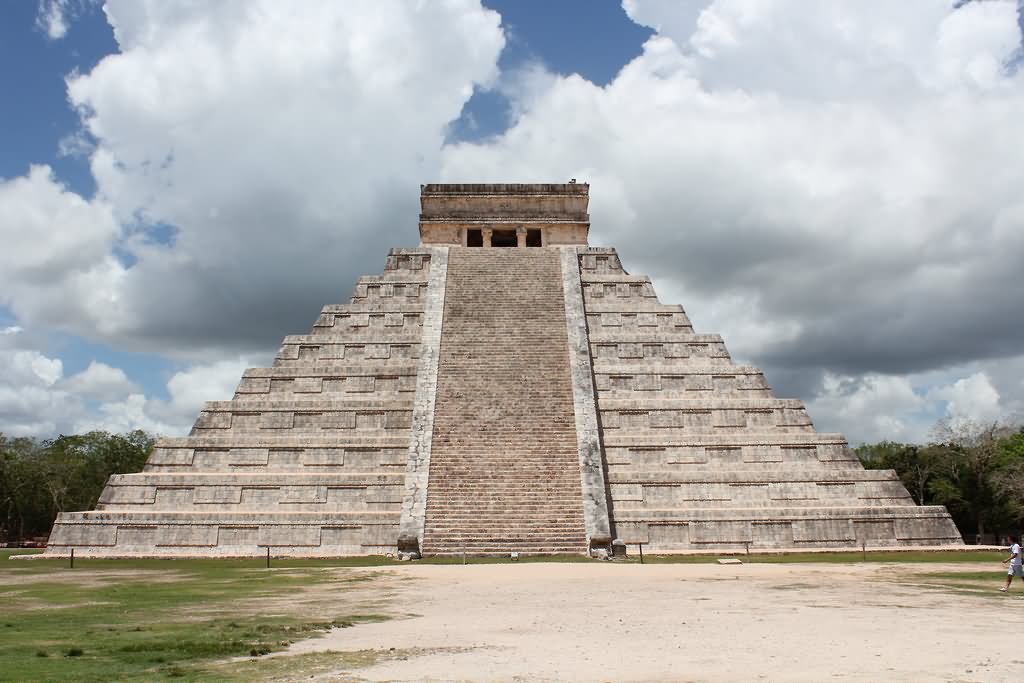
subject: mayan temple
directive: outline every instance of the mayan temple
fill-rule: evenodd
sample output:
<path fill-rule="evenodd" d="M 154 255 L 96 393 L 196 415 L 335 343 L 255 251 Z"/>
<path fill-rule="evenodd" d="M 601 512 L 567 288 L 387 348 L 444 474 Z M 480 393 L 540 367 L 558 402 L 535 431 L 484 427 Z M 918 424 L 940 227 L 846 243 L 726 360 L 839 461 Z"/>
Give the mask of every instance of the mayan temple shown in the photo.
<path fill-rule="evenodd" d="M 864 470 L 841 435 L 817 433 L 800 400 L 775 398 L 759 369 L 733 363 L 719 335 L 695 333 L 681 306 L 659 303 L 648 277 L 627 274 L 613 249 L 587 246 L 589 185 L 569 184 L 436 184 L 421 187 L 420 247 L 390 251 L 382 274 L 359 279 L 350 303 L 325 306 L 309 334 L 286 336 L 272 367 L 246 370 L 231 401 L 207 402 L 188 437 L 161 439 L 142 473 L 111 476 L 95 511 L 60 514 L 47 553 L 107 556 L 252 556 L 270 553 L 291 556 L 595 553 L 642 543 L 646 552 L 885 547 L 962 543 L 945 508 L 916 506 L 892 471 Z"/>

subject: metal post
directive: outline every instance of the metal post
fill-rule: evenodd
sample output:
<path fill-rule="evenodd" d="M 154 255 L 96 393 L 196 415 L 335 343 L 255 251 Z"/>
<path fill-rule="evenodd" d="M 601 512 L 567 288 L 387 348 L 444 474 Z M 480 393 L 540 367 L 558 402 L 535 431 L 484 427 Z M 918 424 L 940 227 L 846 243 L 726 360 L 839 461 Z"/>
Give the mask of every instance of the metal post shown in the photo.
<path fill-rule="evenodd" d="M 71 548 L 70 553 L 70 568 L 73 569 L 74 567 L 74 548 Z"/>
<path fill-rule="evenodd" d="M 745 553 L 748 557 L 750 553 L 750 541 L 745 541 Z"/>
<path fill-rule="evenodd" d="M 462 564 L 465 565 L 466 563 L 466 552 L 464 547 L 462 550 Z"/>
<path fill-rule="evenodd" d="M 270 569 L 270 548 L 268 545 L 266 548 L 266 568 Z"/>
<path fill-rule="evenodd" d="M 867 562 L 865 561 L 867 560 L 866 553 L 866 540 L 862 540 L 862 547 L 863 561 Z"/>
<path fill-rule="evenodd" d="M 638 547 L 639 545 L 639 551 L 640 563 L 644 565 L 643 548 L 643 544 L 639 542 Z"/>

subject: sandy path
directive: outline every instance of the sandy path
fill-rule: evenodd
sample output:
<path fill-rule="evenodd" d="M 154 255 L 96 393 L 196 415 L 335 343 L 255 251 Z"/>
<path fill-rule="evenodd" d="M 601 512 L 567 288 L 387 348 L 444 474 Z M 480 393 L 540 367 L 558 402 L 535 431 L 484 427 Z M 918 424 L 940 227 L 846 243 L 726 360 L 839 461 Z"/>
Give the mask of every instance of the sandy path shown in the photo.
<path fill-rule="evenodd" d="M 392 606 L 421 616 L 333 631 L 325 637 L 295 644 L 289 652 L 402 648 L 459 648 L 463 651 L 430 653 L 345 673 L 369 681 L 956 681 L 1024 681 L 1024 591 L 1015 583 L 1016 597 L 998 594 L 1000 572 L 993 566 L 992 594 L 963 594 L 899 583 L 895 579 L 913 581 L 913 573 L 948 569 L 929 565 L 627 565 L 595 563 L 452 566 L 413 565 L 384 569 L 384 589 L 397 594 Z M 335 680 L 340 671 L 318 680 Z"/>

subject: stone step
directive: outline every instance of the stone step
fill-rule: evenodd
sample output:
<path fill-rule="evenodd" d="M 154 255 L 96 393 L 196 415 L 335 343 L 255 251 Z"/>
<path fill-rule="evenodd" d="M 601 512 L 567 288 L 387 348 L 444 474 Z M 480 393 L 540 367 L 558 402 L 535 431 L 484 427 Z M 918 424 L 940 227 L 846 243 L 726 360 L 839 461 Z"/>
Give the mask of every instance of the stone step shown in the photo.
<path fill-rule="evenodd" d="M 583 527 L 582 523 L 574 526 L 568 526 L 559 528 L 530 526 L 525 524 L 519 525 L 501 525 L 496 522 L 489 524 L 479 524 L 474 526 L 467 524 L 455 525 L 438 528 L 432 527 L 427 527 L 427 531 L 431 534 L 431 539 L 436 543 L 446 540 L 458 539 L 465 541 L 469 540 L 484 541 L 506 538 L 515 538 L 545 540 L 556 540 L 560 542 L 579 542 L 582 537 Z"/>
<path fill-rule="evenodd" d="M 739 434 L 684 434 L 680 429 L 667 434 L 668 430 L 659 430 L 655 433 L 627 434 L 622 430 L 610 430 L 604 434 L 605 447 L 621 447 L 639 449 L 661 448 L 679 446 L 700 446 L 716 448 L 764 445 L 777 445 L 785 447 L 796 447 L 822 444 L 846 447 L 847 443 L 843 435 L 817 432 L 806 434 L 790 434 L 766 431 L 750 431 Z"/>
<path fill-rule="evenodd" d="M 505 546 L 510 543 L 549 545 L 555 544 L 584 546 L 582 528 L 576 533 L 559 534 L 527 533 L 517 530 L 494 528 L 482 530 L 478 533 L 449 533 L 442 536 L 436 534 L 431 541 L 435 546 L 442 546 L 446 545 L 456 549 L 464 545 L 492 545 Z"/>
<path fill-rule="evenodd" d="M 767 485 L 777 483 L 819 483 L 833 485 L 869 482 L 896 482 L 898 478 L 893 470 L 869 470 L 849 468 L 844 470 L 826 469 L 811 471 L 806 468 L 800 468 L 777 463 L 771 472 L 740 469 L 718 469 L 700 472 L 684 471 L 678 469 L 638 470 L 610 469 L 608 481 L 612 484 L 656 484 L 660 485 L 691 484 L 723 484 L 744 487 L 752 484 Z"/>
<path fill-rule="evenodd" d="M 434 478 L 430 485 L 439 485 L 437 501 L 469 495 L 499 498 L 503 500 L 511 498 L 518 500 L 535 500 L 553 492 L 563 491 L 565 487 L 581 483 L 579 478 L 562 480 L 546 486 L 530 489 L 532 493 L 520 495 L 515 494 L 523 489 L 522 483 L 530 483 L 535 480 L 524 476 L 514 480 L 514 484 L 506 485 L 488 485 L 487 480 L 479 479 L 469 482 L 463 482 L 461 477 Z M 443 494 L 439 489 L 443 485 L 447 491 Z"/>
<path fill-rule="evenodd" d="M 449 514 L 469 516 L 477 515 L 484 516 L 500 515 L 509 519 L 532 519 L 537 516 L 546 519 L 562 520 L 574 517 L 579 511 L 569 506 L 553 506 L 547 503 L 537 504 L 530 501 L 519 501 L 523 505 L 505 505 L 507 499 L 502 499 L 501 504 L 489 505 L 480 505 L 466 504 L 459 496 L 440 500 L 447 503 L 445 507 Z"/>
<path fill-rule="evenodd" d="M 540 557 L 547 556 L 575 555 L 586 554 L 586 550 L 573 547 L 546 547 L 542 548 L 516 548 L 501 550 L 493 550 L 485 548 L 473 548 L 463 553 L 447 551 L 427 551 L 431 555 L 446 557 L 486 558 L 495 557 L 509 557 L 513 551 L 518 553 L 518 557 L 536 556 Z"/>
<path fill-rule="evenodd" d="M 544 546 L 546 545 L 536 546 L 526 546 L 506 547 L 500 548 L 493 546 L 474 546 L 466 548 L 465 551 L 452 550 L 447 548 L 436 549 L 425 546 L 427 554 L 445 557 L 509 557 L 512 552 L 517 552 L 521 556 L 545 556 L 586 554 L 586 549 L 578 546 Z"/>
<path fill-rule="evenodd" d="M 479 480 L 466 484 L 460 484 L 460 478 L 439 478 L 430 482 L 431 486 L 437 484 L 437 500 L 441 501 L 472 496 L 469 503 L 512 500 L 521 501 L 546 501 L 550 493 L 564 491 L 565 487 L 580 484 L 580 479 L 566 479 L 541 487 L 524 487 L 521 480 L 513 485 L 488 485 L 487 481 Z M 554 505 L 563 505 L 564 501 L 557 499 L 550 502 Z"/>
<path fill-rule="evenodd" d="M 392 376 L 414 376 L 418 373 L 416 365 L 407 361 L 388 364 L 366 361 L 362 363 L 328 362 L 312 361 L 294 365 L 289 367 L 269 368 L 248 368 L 243 374 L 243 378 L 257 378 L 284 379 L 302 377 L 325 377 Z"/>
<path fill-rule="evenodd" d="M 582 513 L 578 510 L 554 508 L 537 508 L 523 507 L 520 511 L 513 513 L 509 512 L 509 508 L 497 508 L 489 509 L 469 508 L 462 506 L 449 507 L 439 504 L 445 511 L 444 518 L 428 524 L 426 528 L 433 529 L 441 525 L 449 524 L 487 526 L 497 522 L 509 523 L 514 522 L 532 526 L 536 523 L 543 525 L 552 525 L 566 519 L 574 519 L 579 516 L 579 521 L 568 523 L 574 528 L 582 526 Z"/>
<path fill-rule="evenodd" d="M 485 490 L 523 490 L 520 484 L 524 482 L 536 482 L 538 474 L 534 473 L 529 473 L 514 477 L 503 477 L 503 481 L 497 482 L 477 475 L 467 476 L 454 475 L 435 477 L 431 479 L 432 483 L 444 484 L 454 490 L 462 489 Z M 551 489 L 560 489 L 565 483 L 580 482 L 578 477 L 563 477 L 553 481 L 547 481 L 542 484 L 537 484 L 537 488 L 530 487 L 529 491 L 543 491 Z M 539 473 L 542 477 L 544 472 Z"/>
<path fill-rule="evenodd" d="M 354 397 L 334 398 L 327 400 L 299 395 L 291 399 L 246 399 L 227 401 L 208 401 L 203 408 L 204 412 L 278 412 L 276 411 L 293 412 L 305 411 L 309 412 L 364 411 L 370 412 L 379 411 L 411 410 L 413 406 L 413 397 L 405 397 L 400 400 L 384 400 Z"/>
<path fill-rule="evenodd" d="M 484 524 L 472 525 L 464 524 L 441 527 L 427 527 L 435 541 L 439 539 L 468 541 L 472 540 L 481 542 L 485 541 L 518 538 L 526 540 L 543 540 L 564 542 L 581 541 L 582 521 L 574 526 L 567 525 L 560 527 L 523 524 Z"/>

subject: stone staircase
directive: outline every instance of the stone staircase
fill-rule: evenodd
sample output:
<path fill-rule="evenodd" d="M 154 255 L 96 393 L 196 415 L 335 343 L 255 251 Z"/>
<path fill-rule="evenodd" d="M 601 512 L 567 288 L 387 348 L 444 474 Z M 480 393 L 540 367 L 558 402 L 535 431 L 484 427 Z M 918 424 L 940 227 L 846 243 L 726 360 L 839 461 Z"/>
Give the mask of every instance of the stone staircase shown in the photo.
<path fill-rule="evenodd" d="M 569 374 L 566 321 L 557 248 L 503 249 L 450 249 L 423 550 L 424 554 L 507 554 L 512 550 L 528 554 L 581 553 L 587 552 L 572 393 Z"/>

